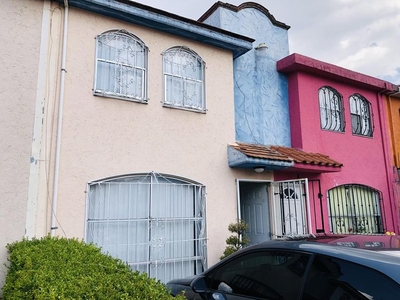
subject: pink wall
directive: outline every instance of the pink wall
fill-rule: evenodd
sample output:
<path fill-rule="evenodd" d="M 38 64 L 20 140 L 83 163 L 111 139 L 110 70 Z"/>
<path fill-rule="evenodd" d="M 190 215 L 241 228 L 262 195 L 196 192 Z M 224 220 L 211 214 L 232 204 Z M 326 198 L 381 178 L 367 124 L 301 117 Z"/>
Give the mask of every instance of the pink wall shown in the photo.
<path fill-rule="evenodd" d="M 328 155 L 335 160 L 343 163 L 342 171 L 322 174 L 316 177 L 321 180 L 322 193 L 326 202 L 327 190 L 343 184 L 360 184 L 369 186 L 382 192 L 384 201 L 387 230 L 398 232 L 398 225 L 396 209 L 393 193 L 393 179 L 391 175 L 386 123 L 384 112 L 384 97 L 378 92 L 380 80 L 371 81 L 370 77 L 321 62 L 310 59 L 308 63 L 311 67 L 306 70 L 298 67 L 289 71 L 288 64 L 284 67 L 289 75 L 289 96 L 292 142 L 292 147 L 302 149 L 309 152 L 318 152 Z M 337 90 L 342 96 L 344 108 L 344 118 L 346 123 L 345 132 L 334 132 L 321 129 L 318 96 L 318 90 L 323 86 L 329 86 Z M 373 137 L 363 137 L 352 134 L 349 99 L 353 93 L 358 93 L 365 97 L 372 105 L 372 117 L 374 126 Z M 277 177 L 284 178 L 311 177 L 303 174 L 277 173 Z M 332 76 L 332 72 L 341 74 Z M 364 84 L 366 80 L 373 83 Z M 327 210 L 325 222 L 327 224 Z M 311 72 L 315 67 L 315 73 Z M 326 230 L 329 226 L 325 226 Z"/>

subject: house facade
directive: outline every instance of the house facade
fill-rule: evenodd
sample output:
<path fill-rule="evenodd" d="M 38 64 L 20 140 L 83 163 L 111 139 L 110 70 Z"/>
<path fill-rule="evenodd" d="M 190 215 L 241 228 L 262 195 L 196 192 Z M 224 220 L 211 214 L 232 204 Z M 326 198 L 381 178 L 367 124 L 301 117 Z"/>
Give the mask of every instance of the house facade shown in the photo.
<path fill-rule="evenodd" d="M 129 1 L 7 1 L 3 3 L 2 24 L 11 31 L 18 28 L 17 39 L 4 38 L 6 47 L 2 47 L 7 73 L 3 72 L 5 97 L 3 102 L 2 153 L 6 162 L 1 174 L 5 200 L 1 203 L 1 262 L 7 262 L 6 244 L 22 239 L 48 235 L 80 238 L 101 246 L 104 251 L 129 263 L 132 269 L 147 272 L 150 276 L 164 281 L 197 273 L 219 260 L 225 246 L 225 239 L 229 236 L 228 225 L 237 219 L 235 178 L 240 177 L 227 164 L 226 144 L 235 140 L 233 94 L 233 60 L 253 48 L 253 39 Z M 18 55 L 16 48 L 30 49 L 29 59 Z M 252 170 L 246 177 L 257 179 L 260 175 Z M 2 263 L 1 282 L 5 279 L 6 271 Z"/>
<path fill-rule="evenodd" d="M 2 72 L 3 93 L 1 127 L 1 153 L 6 159 L 0 174 L 4 199 L 1 203 L 0 261 L 7 262 L 6 244 L 17 240 L 48 235 L 80 238 L 101 246 L 104 251 L 127 262 L 132 267 L 162 281 L 197 274 L 218 260 L 225 247 L 229 224 L 241 218 L 250 224 L 249 233 L 252 243 L 286 235 L 339 233 L 330 227 L 341 216 L 332 214 L 327 200 L 351 191 L 359 193 L 377 208 L 366 220 L 375 224 L 374 231 L 397 231 L 394 197 L 389 184 L 388 132 L 383 124 L 382 95 L 392 88 L 390 84 L 370 77 L 336 74 L 337 67 L 331 66 L 331 72 L 315 67 L 300 68 L 289 54 L 288 25 L 278 21 L 261 5 L 249 2 L 238 6 L 217 2 L 197 22 L 131 1 L 119 0 L 17 1 L 5 0 L 0 13 L 5 45 L 0 49 L 7 72 Z M 343 101 L 342 119 L 336 123 L 341 131 L 329 127 L 319 100 L 319 90 L 326 87 L 334 89 Z M 352 95 L 370 105 L 370 125 L 352 133 L 352 114 L 349 99 Z M 19 56 L 17 48 L 29 50 L 29 56 Z M 2 264 L 0 281 L 4 281 L 6 270 Z M 359 135 L 364 129 L 373 136 Z M 374 159 L 362 158 L 367 154 L 373 155 Z M 7 34 L 15 31 L 12 40 Z"/>
<path fill-rule="evenodd" d="M 296 54 L 289 55 L 287 36 L 288 26 L 278 21 L 263 7 L 255 3 L 244 3 L 238 6 L 218 2 L 201 17 L 200 21 L 244 35 L 250 33 L 255 39 L 255 48 L 234 61 L 235 93 L 235 120 L 236 142 L 228 146 L 228 164 L 235 169 L 274 170 L 274 180 L 270 182 L 246 182 L 238 186 L 238 216 L 250 224 L 249 234 L 253 242 L 288 235 L 316 234 L 321 236 L 372 233 L 398 232 L 398 197 L 395 192 L 389 141 L 389 134 L 386 124 L 385 98 L 395 90 L 395 86 L 387 82 Z M 267 192 L 262 199 L 255 201 L 246 200 L 257 189 Z"/>
<path fill-rule="evenodd" d="M 312 228 L 318 233 L 331 234 L 352 234 L 398 232 L 398 205 L 394 190 L 394 181 L 385 103 L 386 95 L 393 92 L 395 87 L 390 83 L 297 54 L 293 54 L 277 62 L 277 71 L 287 74 L 289 83 L 289 94 L 292 134 L 292 147 L 311 152 L 319 152 L 338 159 L 343 165 L 340 172 L 312 173 L 293 169 L 291 174 L 280 172 L 274 175 L 281 178 L 296 177 L 300 176 L 315 180 L 313 188 L 318 188 L 316 195 L 323 194 L 320 198 L 315 197 L 311 202 L 311 213 L 315 215 Z"/>

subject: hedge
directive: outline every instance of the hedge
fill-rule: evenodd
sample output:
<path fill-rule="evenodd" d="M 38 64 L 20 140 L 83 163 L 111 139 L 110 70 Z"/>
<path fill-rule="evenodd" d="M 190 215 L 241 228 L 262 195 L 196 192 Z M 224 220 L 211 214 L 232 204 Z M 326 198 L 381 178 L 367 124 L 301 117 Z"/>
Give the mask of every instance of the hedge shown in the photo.
<path fill-rule="evenodd" d="M 148 277 L 146 273 L 141 273 L 137 271 L 133 271 L 122 261 L 102 253 L 100 248 L 93 244 L 87 244 L 79 240 L 47 236 L 40 239 L 25 239 L 6 245 L 9 253 L 8 268 L 5 284 L 3 288 L 3 299 L 44 299 L 48 300 L 57 299 L 147 299 L 151 300 L 184 299 L 180 296 L 176 298 L 172 297 L 161 282 Z"/>

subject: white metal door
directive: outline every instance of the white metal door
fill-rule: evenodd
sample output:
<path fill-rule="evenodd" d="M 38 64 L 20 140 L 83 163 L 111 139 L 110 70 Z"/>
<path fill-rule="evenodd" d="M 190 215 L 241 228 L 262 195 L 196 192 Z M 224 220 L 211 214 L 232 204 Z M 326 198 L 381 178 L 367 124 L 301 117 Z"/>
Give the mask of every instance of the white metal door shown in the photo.
<path fill-rule="evenodd" d="M 277 181 L 271 184 L 273 197 L 271 202 L 273 226 L 272 231 L 272 238 L 276 238 L 286 236 L 295 236 L 304 235 L 312 232 L 310 216 L 308 189 L 308 179 L 298 179 L 300 180 Z"/>

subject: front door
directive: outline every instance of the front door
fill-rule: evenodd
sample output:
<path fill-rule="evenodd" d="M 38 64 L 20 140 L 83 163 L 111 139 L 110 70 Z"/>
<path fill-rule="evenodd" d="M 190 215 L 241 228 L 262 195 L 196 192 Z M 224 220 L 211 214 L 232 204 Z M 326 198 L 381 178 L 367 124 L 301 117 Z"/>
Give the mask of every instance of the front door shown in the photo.
<path fill-rule="evenodd" d="M 264 182 L 239 182 L 240 206 L 239 218 L 245 221 L 249 226 L 248 232 L 246 233 L 250 240 L 250 244 L 257 244 L 270 239 L 270 226 L 268 192 L 268 183 Z"/>

